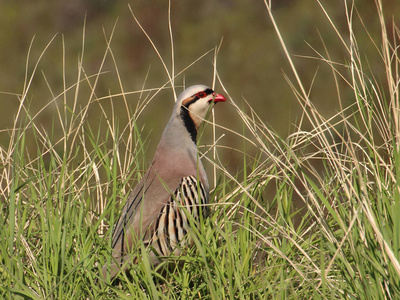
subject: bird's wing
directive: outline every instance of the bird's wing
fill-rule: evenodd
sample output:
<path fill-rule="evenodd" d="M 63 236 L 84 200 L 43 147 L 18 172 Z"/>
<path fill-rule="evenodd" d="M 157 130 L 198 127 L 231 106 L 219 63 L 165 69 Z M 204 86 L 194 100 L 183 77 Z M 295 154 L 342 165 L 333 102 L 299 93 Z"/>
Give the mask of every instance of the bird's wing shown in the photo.
<path fill-rule="evenodd" d="M 127 225 L 133 222 L 134 213 L 136 212 L 138 207 L 141 203 L 144 195 L 151 185 L 155 178 L 149 178 L 148 171 L 143 178 L 129 195 L 125 205 L 124 206 L 115 225 L 112 236 L 112 248 L 115 248 L 117 243 L 122 239 L 124 239 L 125 230 L 127 227 Z"/>
<path fill-rule="evenodd" d="M 128 198 L 114 229 L 112 238 L 113 258 L 120 259 L 126 253 L 130 251 L 129 247 L 134 247 L 138 244 L 135 241 L 142 238 L 146 232 L 151 231 L 150 227 L 155 226 L 154 222 L 162 209 L 169 201 L 171 196 L 179 185 L 179 178 L 170 178 L 165 182 L 151 167 L 138 185 L 137 185 Z M 143 201 L 144 198 L 149 200 Z"/>

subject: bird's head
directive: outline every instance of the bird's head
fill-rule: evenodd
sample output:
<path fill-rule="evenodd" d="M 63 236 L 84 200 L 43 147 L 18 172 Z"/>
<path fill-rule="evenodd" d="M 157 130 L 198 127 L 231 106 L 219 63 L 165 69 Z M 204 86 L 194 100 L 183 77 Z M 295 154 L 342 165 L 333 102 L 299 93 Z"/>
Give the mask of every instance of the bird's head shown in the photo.
<path fill-rule="evenodd" d="M 215 93 L 212 89 L 207 86 L 203 85 L 195 85 L 188 88 L 182 92 L 178 98 L 176 105 L 180 115 L 184 122 L 187 127 L 194 126 L 194 128 L 197 132 L 197 130 L 205 118 L 207 113 L 210 109 L 211 105 L 217 102 L 223 102 L 227 99 L 222 95 Z M 188 129 L 190 133 L 190 128 L 188 128 Z"/>

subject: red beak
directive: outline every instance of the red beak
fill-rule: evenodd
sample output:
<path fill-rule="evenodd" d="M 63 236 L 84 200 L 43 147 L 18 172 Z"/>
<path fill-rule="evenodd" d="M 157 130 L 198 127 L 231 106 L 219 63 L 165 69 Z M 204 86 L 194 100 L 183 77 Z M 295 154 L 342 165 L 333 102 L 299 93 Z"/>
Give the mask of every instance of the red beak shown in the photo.
<path fill-rule="evenodd" d="M 219 94 L 215 94 L 214 92 L 213 96 L 214 94 L 214 99 L 213 101 L 214 103 L 219 102 L 225 102 L 226 100 L 226 99 L 223 95 Z"/>

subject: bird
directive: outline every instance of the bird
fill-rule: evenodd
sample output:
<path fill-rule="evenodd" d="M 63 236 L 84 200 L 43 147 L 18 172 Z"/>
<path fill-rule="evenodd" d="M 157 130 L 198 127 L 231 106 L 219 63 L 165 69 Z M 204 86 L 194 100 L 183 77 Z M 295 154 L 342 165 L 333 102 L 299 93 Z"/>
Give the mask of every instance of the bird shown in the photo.
<path fill-rule="evenodd" d="M 112 262 L 103 266 L 103 278 L 106 279 L 108 274 L 112 280 L 121 270 L 126 271 L 134 264 L 139 262 L 140 257 L 132 255 L 133 249 L 140 249 L 141 242 L 149 250 L 147 256 L 152 266 L 158 265 L 163 257 L 167 257 L 172 254 L 178 256 L 190 242 L 187 237 L 192 224 L 191 220 L 199 221 L 201 213 L 204 217 L 207 209 L 204 205 L 208 203 L 209 193 L 209 185 L 207 176 L 198 154 L 197 141 L 198 130 L 211 106 L 218 102 L 225 102 L 226 98 L 222 95 L 215 92 L 209 87 L 205 85 L 194 85 L 184 90 L 179 96 L 174 106 L 171 117 L 164 130 L 150 166 L 142 178 L 129 195 L 126 202 L 114 227 L 111 240 L 112 252 Z M 189 219 L 187 213 L 192 214 Z"/>

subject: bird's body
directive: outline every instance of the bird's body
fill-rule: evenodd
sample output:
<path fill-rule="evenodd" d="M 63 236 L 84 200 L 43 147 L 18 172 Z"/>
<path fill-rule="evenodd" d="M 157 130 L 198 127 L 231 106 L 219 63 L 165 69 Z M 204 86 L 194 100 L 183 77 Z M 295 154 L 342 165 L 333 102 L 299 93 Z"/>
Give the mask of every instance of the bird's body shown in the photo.
<path fill-rule="evenodd" d="M 126 269 L 130 262 L 134 263 L 141 258 L 131 256 L 132 251 L 139 247 L 141 242 L 152 249 L 148 255 L 153 265 L 159 263 L 159 257 L 167 256 L 171 254 L 179 255 L 186 242 L 186 235 L 191 225 L 185 213 L 189 212 L 194 220 L 199 220 L 201 210 L 206 211 L 201 206 L 208 203 L 209 185 L 204 168 L 199 158 L 196 143 L 197 131 L 212 103 L 227 100 L 221 95 L 217 94 L 205 85 L 196 85 L 185 90 L 179 97 L 176 103 L 171 117 L 164 131 L 151 164 L 148 170 L 129 196 L 117 222 L 112 235 L 113 261 L 110 267 L 111 279 L 122 269 Z M 102 275 L 106 276 L 108 267 L 104 266 Z"/>

